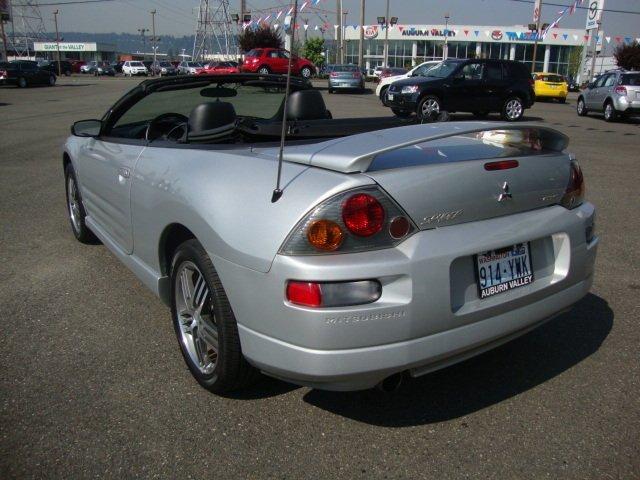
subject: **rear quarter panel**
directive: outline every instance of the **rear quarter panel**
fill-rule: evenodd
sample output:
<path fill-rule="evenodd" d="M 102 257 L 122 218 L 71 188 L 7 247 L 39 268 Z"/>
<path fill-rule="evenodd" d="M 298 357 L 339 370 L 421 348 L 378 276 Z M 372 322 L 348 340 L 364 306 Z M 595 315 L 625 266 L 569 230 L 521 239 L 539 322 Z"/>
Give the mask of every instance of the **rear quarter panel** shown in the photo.
<path fill-rule="evenodd" d="M 141 155 L 136 168 L 131 197 L 134 234 L 134 254 L 157 272 L 161 272 L 159 252 L 160 239 L 166 227 L 176 223 L 185 226 L 195 235 L 212 257 L 218 257 L 256 271 L 267 272 L 284 239 L 307 211 L 324 199 L 343 190 L 374 182 L 364 175 L 351 175 L 285 162 L 283 166 L 282 182 L 284 193 L 279 201 L 271 203 L 271 195 L 276 182 L 277 163 L 273 152 L 263 155 L 247 150 L 226 151 L 148 147 Z"/>

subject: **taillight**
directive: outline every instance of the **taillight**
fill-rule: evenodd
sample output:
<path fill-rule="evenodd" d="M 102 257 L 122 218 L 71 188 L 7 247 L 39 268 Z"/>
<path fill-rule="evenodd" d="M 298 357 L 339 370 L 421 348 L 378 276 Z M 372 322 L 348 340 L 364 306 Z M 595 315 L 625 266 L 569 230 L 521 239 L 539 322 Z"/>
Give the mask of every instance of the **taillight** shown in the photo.
<path fill-rule="evenodd" d="M 535 80 L 532 78 L 529 79 L 530 86 L 534 87 L 535 85 Z"/>
<path fill-rule="evenodd" d="M 326 282 L 288 281 L 286 288 L 286 299 L 291 303 L 297 305 L 314 308 L 323 307 L 325 308 L 358 305 L 370 303 L 374 302 L 380 298 L 382 288 L 380 283 L 376 280 L 361 280 L 357 281 L 335 282 Z"/>
<path fill-rule="evenodd" d="M 330 77 L 338 77 L 338 73 L 336 72 L 331 72 L 330 75 Z"/>
<path fill-rule="evenodd" d="M 627 94 L 627 90 L 625 86 L 616 86 L 614 91 L 616 92 L 614 93 L 624 96 L 628 95 Z"/>
<path fill-rule="evenodd" d="M 564 194 L 561 200 L 560 204 L 566 208 L 571 209 L 581 205 L 584 199 L 585 189 L 584 178 L 580 167 L 577 161 L 571 159 L 570 170 L 570 178 Z"/>
<path fill-rule="evenodd" d="M 368 237 L 377 233 L 382 229 L 385 218 L 385 213 L 384 209 L 378 200 L 372 196 L 361 192 L 350 197 L 344 202 L 342 210 L 342 215 L 344 223 L 351 233 L 363 237 Z"/>
<path fill-rule="evenodd" d="M 286 255 L 307 255 L 349 253 L 393 247 L 407 238 L 418 229 L 408 216 L 396 203 L 377 187 L 366 187 L 340 193 L 322 202 L 313 208 L 296 226 L 285 241 L 278 253 Z"/>
<path fill-rule="evenodd" d="M 510 169 L 515 168 L 519 166 L 519 162 L 516 160 L 500 160 L 502 161 L 489 162 L 484 164 L 484 169 L 488 171 L 492 171 Z"/>

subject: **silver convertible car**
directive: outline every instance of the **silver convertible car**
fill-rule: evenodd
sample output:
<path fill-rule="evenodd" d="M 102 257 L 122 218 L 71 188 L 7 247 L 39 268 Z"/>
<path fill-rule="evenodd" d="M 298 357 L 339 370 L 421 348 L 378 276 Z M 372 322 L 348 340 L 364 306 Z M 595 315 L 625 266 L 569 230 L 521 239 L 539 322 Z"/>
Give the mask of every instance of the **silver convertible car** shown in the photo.
<path fill-rule="evenodd" d="M 418 124 L 397 117 L 333 119 L 319 92 L 303 81 L 293 79 L 286 106 L 283 77 L 239 74 L 224 76 L 178 77 L 148 80 L 128 92 L 101 119 L 75 122 L 63 156 L 69 217 L 74 236 L 81 242 L 101 241 L 170 307 L 173 325 L 186 364 L 200 385 L 218 394 L 248 386 L 259 371 L 300 385 L 332 390 L 352 390 L 395 384 L 403 375 L 420 376 L 495 347 L 542 324 L 586 295 L 592 283 L 598 239 L 594 233 L 594 206 L 584 200 L 584 181 L 578 162 L 565 151 L 569 140 L 556 130 L 532 125 L 473 122 Z M 281 196 L 272 194 L 281 165 Z M 282 162 L 278 163 L 283 124 L 286 134 Z"/>

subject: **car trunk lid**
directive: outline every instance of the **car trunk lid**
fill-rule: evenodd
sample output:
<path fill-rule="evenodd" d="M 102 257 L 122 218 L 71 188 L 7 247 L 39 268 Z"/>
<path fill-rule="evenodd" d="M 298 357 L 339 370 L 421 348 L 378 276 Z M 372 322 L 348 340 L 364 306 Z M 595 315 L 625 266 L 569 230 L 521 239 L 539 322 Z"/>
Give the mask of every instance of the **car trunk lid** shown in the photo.
<path fill-rule="evenodd" d="M 532 210 L 559 203 L 566 189 L 570 174 L 570 156 L 562 152 L 568 143 L 567 137 L 557 131 L 543 127 L 507 124 L 502 126 L 483 122 L 469 122 L 461 127 L 448 124 L 411 126 L 353 136 L 324 143 L 324 147 L 309 155 L 296 155 L 290 150 L 287 159 L 297 158 L 298 162 L 339 171 L 364 173 L 381 186 L 407 213 L 421 229 L 426 229 L 507 215 Z"/>

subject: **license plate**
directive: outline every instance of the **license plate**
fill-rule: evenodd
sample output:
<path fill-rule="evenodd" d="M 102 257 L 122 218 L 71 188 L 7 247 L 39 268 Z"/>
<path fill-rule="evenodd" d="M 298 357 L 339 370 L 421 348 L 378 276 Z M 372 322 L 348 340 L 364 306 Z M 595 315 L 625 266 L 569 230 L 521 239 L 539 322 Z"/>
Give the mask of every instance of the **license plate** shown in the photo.
<path fill-rule="evenodd" d="M 523 243 L 499 249 L 478 253 L 476 257 L 476 268 L 479 294 L 481 299 L 488 297 L 530 284 L 534 280 L 528 243 Z"/>
<path fill-rule="evenodd" d="M 388 100 L 389 100 L 393 101 L 394 97 L 394 94 L 390 93 L 388 93 L 387 96 Z"/>

